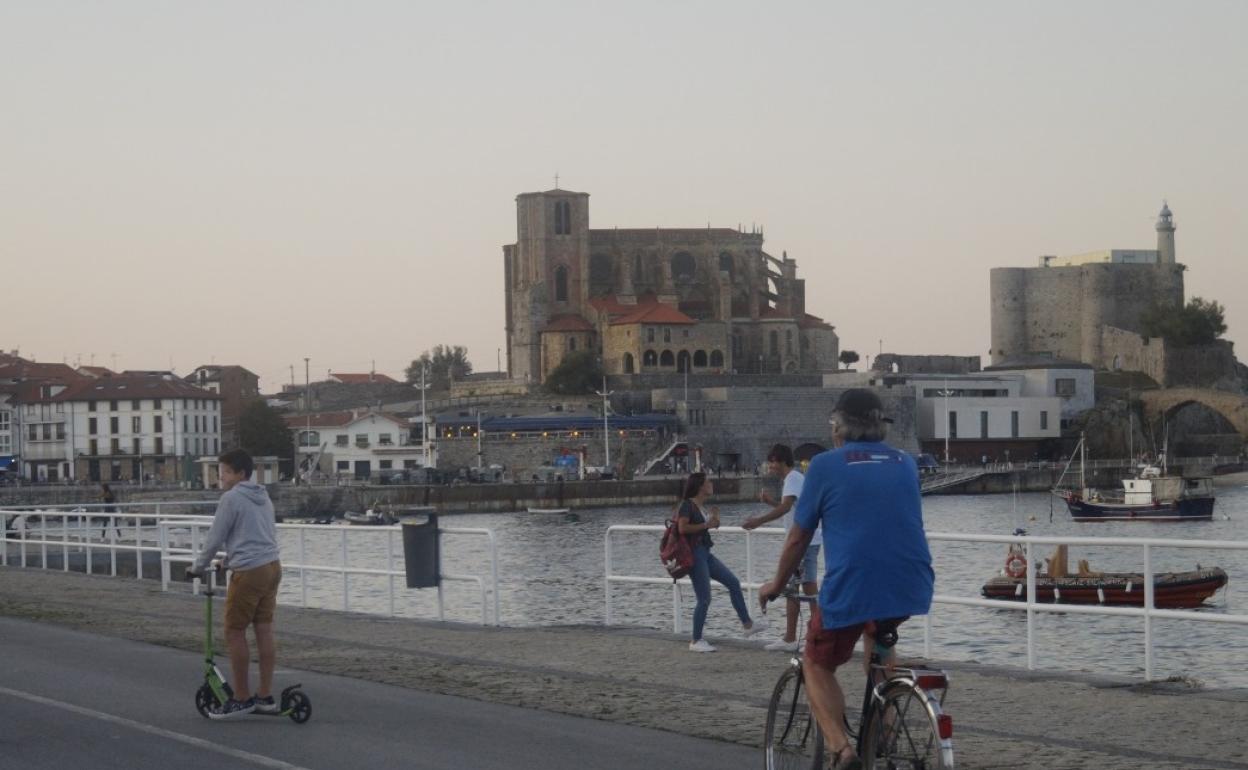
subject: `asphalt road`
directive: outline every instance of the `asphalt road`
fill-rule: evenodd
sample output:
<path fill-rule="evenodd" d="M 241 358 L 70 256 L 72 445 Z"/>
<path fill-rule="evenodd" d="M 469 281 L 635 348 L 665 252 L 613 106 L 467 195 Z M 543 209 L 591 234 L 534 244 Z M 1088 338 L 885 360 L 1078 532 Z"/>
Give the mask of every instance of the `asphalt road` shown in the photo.
<path fill-rule="evenodd" d="M 0 768 L 124 768 L 128 770 L 219 770 L 223 767 L 311 768 L 505 768 L 509 770 L 581 768 L 639 769 L 678 766 L 685 770 L 756 767 L 761 761 L 758 750 L 643 728 L 432 694 L 358 680 L 279 668 L 276 687 L 302 682 L 315 710 L 309 723 L 299 726 L 285 718 L 251 716 L 231 722 L 209 722 L 195 711 L 192 697 L 202 678 L 200 655 L 13 619 L 0 617 Z"/>

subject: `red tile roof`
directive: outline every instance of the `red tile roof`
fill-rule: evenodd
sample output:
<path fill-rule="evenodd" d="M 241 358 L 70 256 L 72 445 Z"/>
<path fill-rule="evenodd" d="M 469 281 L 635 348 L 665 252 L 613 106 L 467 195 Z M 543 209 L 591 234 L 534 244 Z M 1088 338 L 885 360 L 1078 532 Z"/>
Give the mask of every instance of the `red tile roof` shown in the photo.
<path fill-rule="evenodd" d="M 397 381 L 387 375 L 378 373 L 345 373 L 331 372 L 328 378 L 332 381 L 336 381 L 342 384 L 367 384 L 372 383 L 399 384 Z"/>
<path fill-rule="evenodd" d="M 0 362 L 0 380 L 7 379 L 19 381 L 36 379 L 74 381 L 83 379 L 82 375 L 66 364 L 54 363 L 37 363 L 19 359 L 8 363 Z"/>
<path fill-rule="evenodd" d="M 551 317 L 542 331 L 543 333 L 548 332 L 575 332 L 594 331 L 595 327 L 591 323 L 581 316 L 576 314 L 560 314 Z"/>
<path fill-rule="evenodd" d="M 819 328 L 832 329 L 833 327 L 821 318 L 807 313 L 799 320 L 798 324 L 799 328 L 806 329 Z"/>
<path fill-rule="evenodd" d="M 596 297 L 590 300 L 590 304 L 600 312 L 606 313 L 611 319 L 610 324 L 615 325 L 644 323 L 661 324 L 696 324 L 697 322 L 676 308 L 659 302 L 655 294 L 638 295 L 636 304 L 629 305 L 620 303 L 617 296 L 611 295 Z"/>
<path fill-rule="evenodd" d="M 156 376 L 123 374 L 97 380 L 89 379 L 76 381 L 50 400 L 59 402 L 121 399 L 166 398 L 187 398 L 221 400 L 221 395 L 195 387 L 176 377 L 168 378 Z"/>

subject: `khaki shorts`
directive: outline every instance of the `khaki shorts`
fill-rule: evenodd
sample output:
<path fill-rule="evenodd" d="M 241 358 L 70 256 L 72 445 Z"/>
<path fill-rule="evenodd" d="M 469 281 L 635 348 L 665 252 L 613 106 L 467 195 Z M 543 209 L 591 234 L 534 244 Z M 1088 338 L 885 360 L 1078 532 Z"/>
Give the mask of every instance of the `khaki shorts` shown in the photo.
<path fill-rule="evenodd" d="M 234 571 L 231 576 L 226 597 L 225 627 L 229 629 L 244 629 L 252 623 L 271 623 L 274 616 L 278 588 L 281 581 L 282 569 L 279 560 L 248 570 Z"/>

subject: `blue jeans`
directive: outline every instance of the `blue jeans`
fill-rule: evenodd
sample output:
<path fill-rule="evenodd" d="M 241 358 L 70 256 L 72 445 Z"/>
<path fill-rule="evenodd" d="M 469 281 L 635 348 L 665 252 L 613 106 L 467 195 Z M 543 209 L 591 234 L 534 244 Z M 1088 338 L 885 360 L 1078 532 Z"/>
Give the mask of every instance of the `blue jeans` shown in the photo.
<path fill-rule="evenodd" d="M 693 618 L 693 641 L 700 641 L 711 599 L 711 590 L 710 581 L 714 579 L 729 590 L 732 604 L 743 625 L 751 624 L 751 620 L 738 578 L 704 546 L 696 546 L 694 550 L 694 565 L 690 576 L 696 596 L 696 602 Z"/>

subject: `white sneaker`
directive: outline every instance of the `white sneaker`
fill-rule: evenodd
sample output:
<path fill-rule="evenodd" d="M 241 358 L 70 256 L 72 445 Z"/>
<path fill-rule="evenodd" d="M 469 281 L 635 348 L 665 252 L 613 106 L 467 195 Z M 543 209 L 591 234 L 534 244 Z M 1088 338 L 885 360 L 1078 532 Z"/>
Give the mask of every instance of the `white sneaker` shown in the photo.
<path fill-rule="evenodd" d="M 706 653 L 715 652 L 716 648 L 703 639 L 701 639 L 690 643 L 689 648 L 690 651 L 700 653 Z"/>
<path fill-rule="evenodd" d="M 767 624 L 761 619 L 754 619 L 754 620 L 751 626 L 747 628 L 743 628 L 743 636 L 749 638 L 761 632 L 767 628 Z"/>
<path fill-rule="evenodd" d="M 764 649 L 770 651 L 797 652 L 799 647 L 797 641 L 787 642 L 782 639 L 765 644 Z"/>

